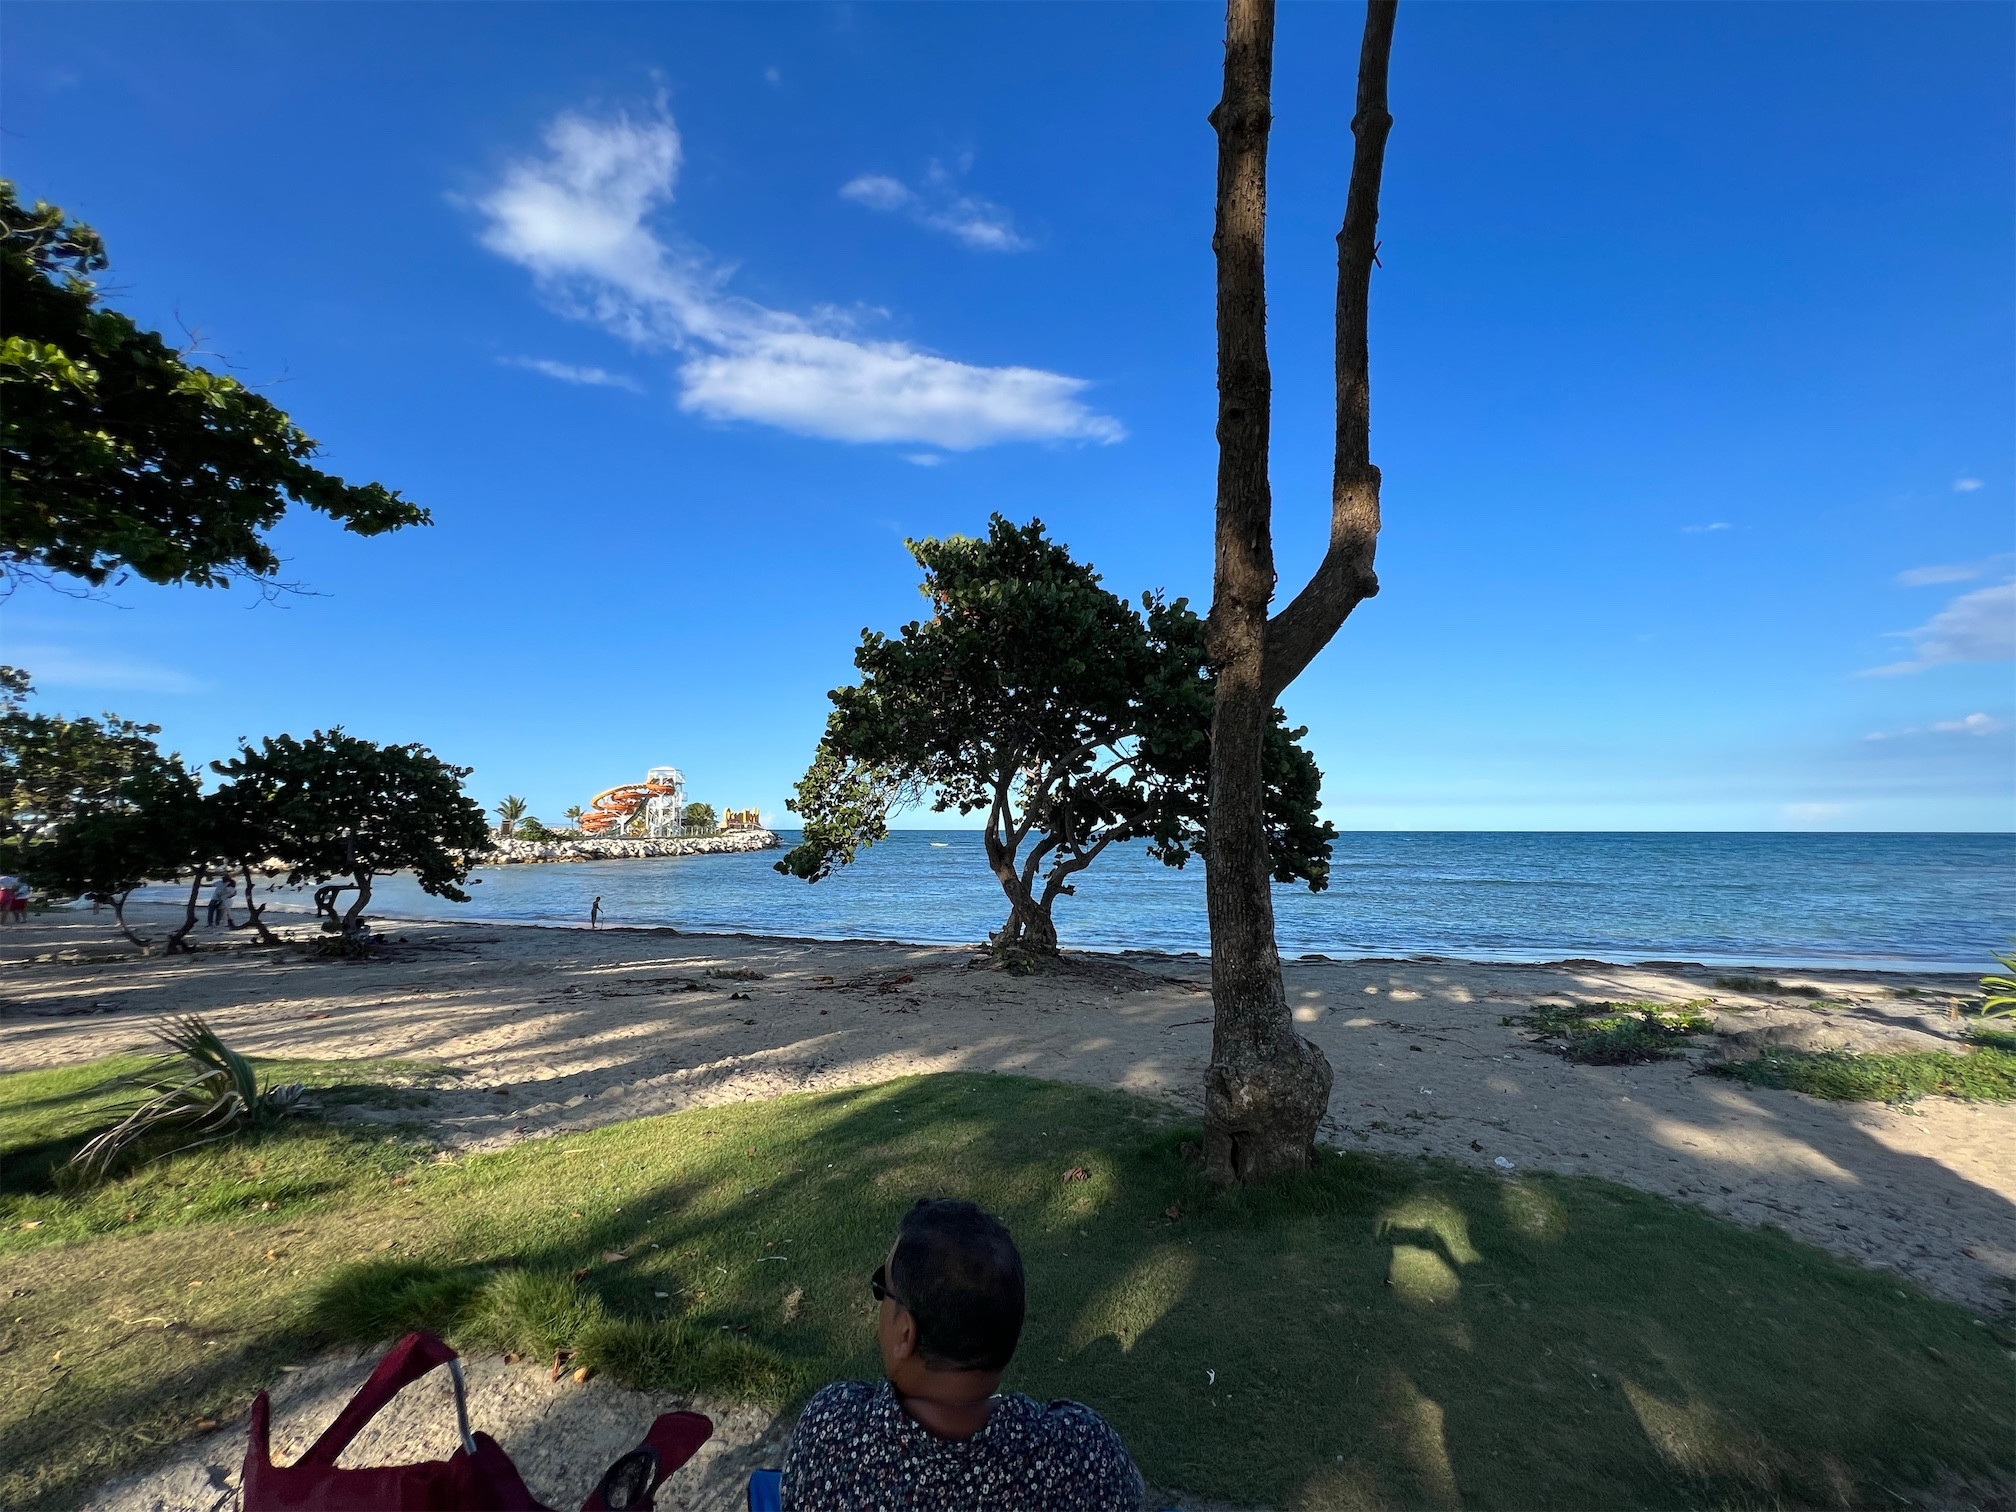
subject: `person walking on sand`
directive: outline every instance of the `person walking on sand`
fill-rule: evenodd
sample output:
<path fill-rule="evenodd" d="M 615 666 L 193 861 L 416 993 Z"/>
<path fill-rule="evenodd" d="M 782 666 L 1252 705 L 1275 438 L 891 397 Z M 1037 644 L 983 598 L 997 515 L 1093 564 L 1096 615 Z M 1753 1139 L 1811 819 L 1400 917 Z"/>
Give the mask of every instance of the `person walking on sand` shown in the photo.
<path fill-rule="evenodd" d="M 591 930 L 599 929 L 599 920 L 601 908 L 601 896 L 597 894 L 591 905 L 590 918 Z"/>
<path fill-rule="evenodd" d="M 207 923 L 211 926 L 231 927 L 230 904 L 236 889 L 236 881 L 226 872 L 220 876 L 213 887 L 208 902 Z"/>

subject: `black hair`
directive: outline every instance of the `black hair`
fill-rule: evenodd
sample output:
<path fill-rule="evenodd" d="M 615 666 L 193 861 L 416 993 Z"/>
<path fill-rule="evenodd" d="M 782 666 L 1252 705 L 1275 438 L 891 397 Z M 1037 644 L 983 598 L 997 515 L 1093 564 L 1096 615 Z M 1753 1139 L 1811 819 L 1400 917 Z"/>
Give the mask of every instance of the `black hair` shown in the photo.
<path fill-rule="evenodd" d="M 930 1369 L 997 1370 L 1006 1368 L 1017 1346 L 1024 1319 L 1025 1289 L 1021 1256 L 1006 1227 L 969 1200 L 921 1197 L 904 1217 L 889 1265 L 889 1288 L 916 1320 L 918 1353 Z"/>

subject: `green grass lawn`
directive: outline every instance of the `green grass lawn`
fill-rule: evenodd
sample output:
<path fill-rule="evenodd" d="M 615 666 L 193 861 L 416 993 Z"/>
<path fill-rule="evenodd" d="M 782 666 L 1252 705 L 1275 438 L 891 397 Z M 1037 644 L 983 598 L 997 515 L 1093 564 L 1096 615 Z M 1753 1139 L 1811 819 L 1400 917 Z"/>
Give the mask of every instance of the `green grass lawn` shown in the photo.
<path fill-rule="evenodd" d="M 1434 1163 L 1329 1152 L 1318 1172 L 1267 1191 L 1213 1198 L 1165 1112 L 1127 1096 L 1010 1077 L 946 1075 L 685 1113 L 442 1160 L 408 1131 L 304 1122 L 158 1163 L 84 1196 L 52 1188 L 49 1162 L 94 1123 L 86 1072 L 0 1077 L 0 1158 L 7 1158 L 0 1264 L 9 1369 L 0 1392 L 0 1506 L 60 1505 L 208 1417 L 230 1418 L 277 1369 L 337 1340 L 382 1338 L 423 1323 L 468 1346 L 560 1350 L 619 1379 L 792 1405 L 828 1379 L 874 1372 L 868 1278 L 907 1204 L 921 1193 L 968 1194 L 1008 1219 L 1029 1263 L 1031 1319 L 1008 1385 L 1091 1402 L 1118 1426 L 1152 1482 L 1245 1505 L 1579 1508 L 1886 1505 L 1932 1486 L 1987 1484 L 2011 1471 L 2010 1355 L 1988 1326 L 1886 1274 L 1856 1269 L 1774 1232 L 1743 1231 L 1690 1208 L 1586 1178 L 1503 1178 Z"/>

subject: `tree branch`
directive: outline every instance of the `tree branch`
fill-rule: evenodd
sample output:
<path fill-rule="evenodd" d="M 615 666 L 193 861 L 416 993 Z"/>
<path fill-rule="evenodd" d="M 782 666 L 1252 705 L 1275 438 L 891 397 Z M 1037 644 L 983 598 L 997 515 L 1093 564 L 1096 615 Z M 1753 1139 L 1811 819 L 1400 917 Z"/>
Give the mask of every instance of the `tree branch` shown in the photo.
<path fill-rule="evenodd" d="M 1361 48 L 1356 109 L 1351 125 L 1355 143 L 1345 214 L 1338 238 L 1338 283 L 1336 307 L 1336 432 L 1330 541 L 1324 558 L 1301 592 L 1267 623 L 1262 691 L 1268 699 L 1277 698 L 1328 642 L 1356 606 L 1379 591 L 1373 561 L 1380 524 L 1380 470 L 1370 460 L 1369 285 L 1377 251 L 1378 204 L 1386 144 L 1392 121 L 1387 105 L 1387 82 L 1396 0 L 1369 0 Z"/>

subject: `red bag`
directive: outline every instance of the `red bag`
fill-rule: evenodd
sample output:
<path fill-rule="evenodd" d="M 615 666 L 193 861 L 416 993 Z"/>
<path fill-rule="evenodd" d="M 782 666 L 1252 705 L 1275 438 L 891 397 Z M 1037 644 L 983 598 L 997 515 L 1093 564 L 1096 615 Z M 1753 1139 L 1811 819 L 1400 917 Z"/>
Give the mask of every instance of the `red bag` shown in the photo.
<path fill-rule="evenodd" d="M 249 1442 L 242 1478 L 244 1512 L 552 1512 L 533 1497 L 507 1454 L 491 1436 L 469 1430 L 464 1383 L 455 1352 L 436 1336 L 419 1331 L 401 1339 L 319 1439 L 290 1466 L 274 1466 L 270 1456 L 270 1401 L 262 1390 L 251 1408 Z M 450 1369 L 462 1446 L 449 1459 L 402 1466 L 339 1469 L 334 1462 L 359 1432 L 404 1387 L 444 1363 Z M 583 1512 L 622 1509 L 647 1512 L 658 1484 L 690 1458 L 712 1433 L 712 1422 L 698 1413 L 662 1414 L 652 1425 L 642 1446 L 615 1462 L 584 1506 Z"/>

